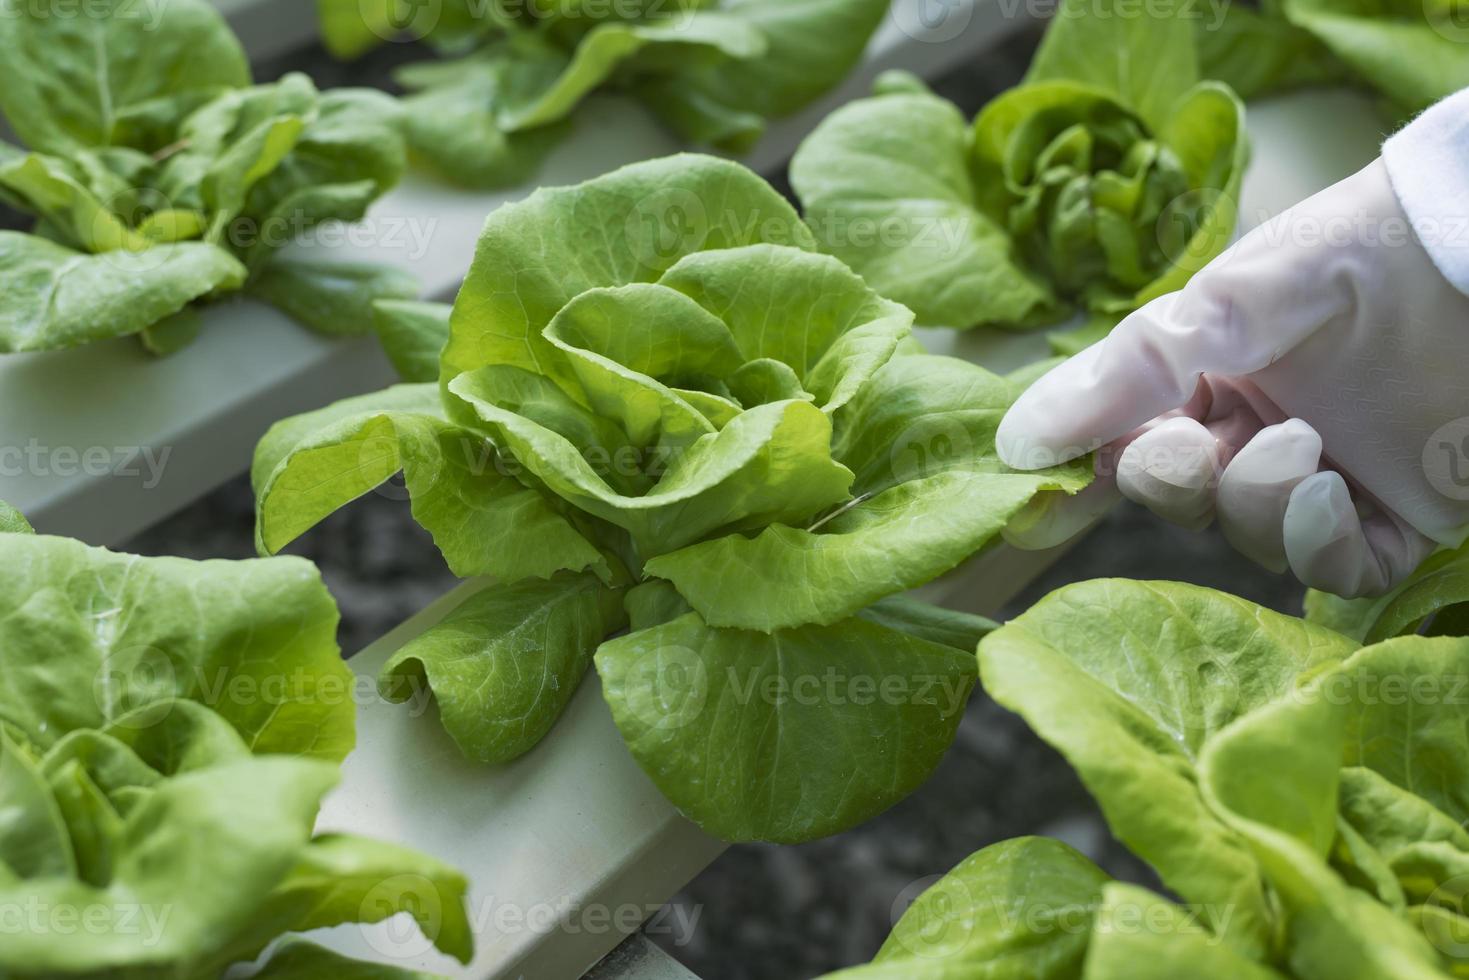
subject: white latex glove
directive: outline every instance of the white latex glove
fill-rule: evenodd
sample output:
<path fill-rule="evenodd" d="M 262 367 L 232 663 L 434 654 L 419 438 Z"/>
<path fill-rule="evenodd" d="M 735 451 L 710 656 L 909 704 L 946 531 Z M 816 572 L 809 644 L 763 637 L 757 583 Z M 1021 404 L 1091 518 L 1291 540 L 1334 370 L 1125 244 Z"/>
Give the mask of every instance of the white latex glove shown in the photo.
<path fill-rule="evenodd" d="M 1174 294 L 1162 297 L 1126 318 L 1109 337 L 1045 375 L 1017 401 L 998 429 L 998 452 L 1010 466 L 1033 470 L 1100 449 L 1099 472 L 1115 466 L 1121 492 L 1169 520 L 1200 528 L 1216 517 L 1234 547 L 1274 571 L 1289 567 L 1307 585 L 1349 597 L 1382 593 L 1405 577 L 1439 544 L 1457 546 L 1469 533 L 1469 298 L 1452 286 L 1415 235 L 1380 161 L 1249 233 Z"/>

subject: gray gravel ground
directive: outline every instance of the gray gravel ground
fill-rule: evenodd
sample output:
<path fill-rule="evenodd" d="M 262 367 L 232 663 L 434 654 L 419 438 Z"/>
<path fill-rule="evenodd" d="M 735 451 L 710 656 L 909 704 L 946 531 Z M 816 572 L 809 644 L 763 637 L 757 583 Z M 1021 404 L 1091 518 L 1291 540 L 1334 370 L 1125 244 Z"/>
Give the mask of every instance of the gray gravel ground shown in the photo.
<path fill-rule="evenodd" d="M 1147 882 L 1147 871 L 1108 835 L 1091 800 L 1059 757 L 1034 737 L 1019 720 L 976 693 L 952 750 L 932 780 L 914 796 L 862 828 L 828 840 L 798 847 L 742 846 L 730 850 L 676 899 L 699 914 L 692 935 L 655 935 L 655 939 L 705 980 L 805 978 L 871 958 L 906 900 L 974 850 L 1017 835 L 1046 834 L 1066 839 L 1118 877 Z M 399 495 L 389 491 L 368 496 L 327 521 L 290 550 L 317 562 L 343 610 L 343 650 L 354 652 L 427 604 L 454 584 L 427 536 L 413 523 Z M 1180 580 L 1220 588 L 1287 612 L 1299 613 L 1301 589 L 1287 578 L 1265 574 L 1231 552 L 1215 533 L 1194 534 L 1163 526 L 1135 508 L 1125 505 L 1005 611 L 1015 616 L 1049 591 L 1070 582 L 1105 576 Z M 193 507 L 125 545 L 125 550 L 146 554 L 241 558 L 251 557 L 251 496 L 246 480 L 232 481 Z M 1019 77 L 1034 41 L 1033 35 L 946 80 L 939 89 L 971 111 Z M 363 83 L 405 57 L 403 49 L 389 49 L 367 64 L 343 71 L 316 59 L 299 59 L 259 73 L 268 78 L 284 67 L 306 66 L 326 84 Z"/>

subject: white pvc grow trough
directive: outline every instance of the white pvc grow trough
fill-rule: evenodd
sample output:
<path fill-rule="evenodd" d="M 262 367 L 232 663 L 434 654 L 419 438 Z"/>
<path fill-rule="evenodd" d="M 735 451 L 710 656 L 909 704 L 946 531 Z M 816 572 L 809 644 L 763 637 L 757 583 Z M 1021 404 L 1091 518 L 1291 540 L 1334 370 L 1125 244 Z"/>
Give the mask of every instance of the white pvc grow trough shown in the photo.
<path fill-rule="evenodd" d="M 433 718 L 415 717 L 405 708 L 373 702 L 361 710 L 360 744 L 322 815 L 322 829 L 366 833 L 414 846 L 461 867 L 472 879 L 478 954 L 466 969 L 428 949 L 415 931 L 395 924 L 334 930 L 323 941 L 344 952 L 457 977 L 573 978 L 581 975 L 724 849 L 674 812 L 632 761 L 614 727 L 594 676 L 583 685 L 557 727 L 536 750 L 512 766 L 490 769 L 465 763 Z M 110 545 L 165 517 L 245 468 L 258 435 L 275 419 L 388 383 L 391 372 L 371 341 L 332 342 L 309 335 L 269 308 L 242 301 L 213 310 L 201 341 L 173 358 L 154 362 L 124 341 L 72 352 L 0 359 L 0 450 L 21 449 L 25 472 L 0 465 L 0 496 L 29 514 L 40 530 Z M 1242 204 L 1247 227 L 1369 162 L 1382 129 L 1367 100 L 1343 93 L 1309 93 L 1250 107 L 1255 153 Z M 498 194 L 469 194 L 412 177 L 372 211 L 375 241 L 331 249 L 343 259 L 383 261 L 415 271 L 429 296 L 448 299 L 466 270 L 481 221 L 493 207 L 529 193 L 529 187 Z M 823 105 L 774 127 L 751 164 L 768 174 L 778 169 L 811 126 L 836 102 L 861 94 L 884 67 L 907 67 L 933 78 L 990 47 L 1026 23 L 1023 14 L 1007 19 L 995 1 L 944 7 L 963 22 L 940 19 L 927 41 L 886 23 L 859 74 Z M 540 183 L 568 183 L 680 148 L 640 108 L 606 97 L 582 115 L 577 132 L 546 164 Z M 1023 555 L 1001 548 L 990 552 L 938 585 L 949 605 L 990 613 L 1042 571 L 1055 554 Z M 312 5 L 301 0 L 218 0 L 257 57 L 277 54 L 310 37 Z M 1005 371 L 1046 355 L 1040 335 L 1003 337 L 923 331 L 928 346 Z M 469 582 L 352 660 L 357 675 L 369 681 L 392 652 L 440 618 L 478 584 Z M 910 29 L 929 0 L 897 0 Z M 670 966 L 631 968 L 647 979 Z"/>

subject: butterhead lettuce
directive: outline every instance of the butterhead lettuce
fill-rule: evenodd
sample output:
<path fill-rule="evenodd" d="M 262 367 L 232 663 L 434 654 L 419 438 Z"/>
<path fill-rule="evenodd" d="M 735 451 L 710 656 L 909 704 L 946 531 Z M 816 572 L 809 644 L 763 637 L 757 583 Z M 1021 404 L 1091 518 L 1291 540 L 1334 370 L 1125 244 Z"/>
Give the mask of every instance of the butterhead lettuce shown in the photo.
<path fill-rule="evenodd" d="M 1022 329 L 1063 320 L 1076 310 L 1113 318 L 1178 287 L 1229 242 L 1247 153 L 1242 103 L 1225 85 L 1200 79 L 1190 20 L 1171 4 L 1139 6 L 1077 0 L 1061 5 L 1023 82 L 986 104 L 971 125 L 951 103 L 930 93 L 915 78 L 881 78 L 876 95 L 833 112 L 803 143 L 791 166 L 791 180 L 821 245 L 885 294 L 915 310 L 920 325 Z"/>
<path fill-rule="evenodd" d="M 751 148 L 770 119 L 792 114 L 838 83 L 857 62 L 888 6 L 887 0 L 625 0 L 615 3 L 546 2 L 476 3 L 460 0 L 424 5 L 391 0 L 318 0 L 326 46 L 340 56 L 353 57 L 393 37 L 424 38 L 453 59 L 406 66 L 396 76 L 408 90 L 408 136 L 417 155 L 450 181 L 473 186 L 505 186 L 528 178 L 564 131 L 564 121 L 589 93 L 609 87 L 635 97 L 684 140 L 738 153 Z"/>
<path fill-rule="evenodd" d="M 397 103 L 381 93 L 353 89 L 320 93 L 305 75 L 291 74 L 275 83 L 251 86 L 246 58 L 222 17 L 204 0 L 172 0 L 155 8 L 120 0 L 105 0 L 69 14 L 50 5 L 0 0 L 0 109 L 28 150 L 0 142 L 0 204 L 35 217 L 32 234 L 0 231 L 0 352 L 50 350 L 135 334 L 156 354 L 186 345 L 199 330 L 198 305 L 243 289 L 274 303 L 313 328 L 334 333 L 370 330 L 370 301 L 343 304 L 336 284 L 344 274 L 355 277 L 351 297 L 413 296 L 417 285 L 400 272 L 374 267 L 327 265 L 279 258 L 279 248 L 324 220 L 355 220 L 402 175 L 405 156 Z"/>
<path fill-rule="evenodd" d="M 1150 864 L 1178 901 L 1113 881 L 1064 844 L 1027 839 L 995 845 L 967 861 L 914 903 L 872 965 L 839 974 L 844 977 L 1019 976 L 1116 980 L 1123 978 L 1445 978 L 1463 971 L 1464 873 L 1469 863 L 1469 761 L 1462 744 L 1469 719 L 1469 640 L 1412 636 L 1364 647 L 1346 636 L 1211 590 L 1178 584 L 1106 580 L 1067 586 L 979 642 L 984 689 L 1065 756 L 1098 802 L 1115 836 Z"/>
<path fill-rule="evenodd" d="M 917 898 L 871 963 L 832 975 L 847 980 L 1025 976 L 1045 980 L 1335 980 L 1439 980 L 1463 975 L 1469 776 L 1463 744 L 1469 713 L 1469 640 L 1410 636 L 1364 647 L 1348 637 L 1211 590 L 1182 585 L 1116 580 L 1068 585 L 979 642 L 985 688 L 1064 755 L 1096 798 L 1114 833 L 1152 866 L 1176 899 L 1114 880 L 1059 840 L 1028 838 L 1002 842 L 973 855 Z"/>
<path fill-rule="evenodd" d="M 993 433 L 1019 387 L 968 363 L 915 352 L 909 310 L 885 298 L 834 257 L 822 254 L 791 205 L 759 177 L 734 163 L 689 154 L 628 167 L 575 187 L 545 189 L 491 214 L 449 320 L 437 383 L 401 386 L 280 423 L 259 444 L 254 467 L 260 549 L 273 553 L 333 511 L 402 470 L 414 512 L 457 574 L 495 579 L 386 665 L 381 688 L 391 699 L 427 682 L 446 728 L 470 758 L 500 763 L 530 750 L 556 720 L 592 662 L 627 745 L 662 792 L 709 831 L 729 839 L 804 840 L 845 829 L 893 804 L 926 778 L 951 740 L 975 677 L 971 646 L 992 624 L 899 598 L 981 550 L 1038 494 L 1079 491 L 1091 478 L 1084 464 L 1019 474 L 999 463 Z M 430 337 L 443 318 L 420 306 L 379 308 L 402 336 Z"/>
<path fill-rule="evenodd" d="M 410 913 L 441 950 L 467 962 L 472 950 L 461 874 L 424 855 L 363 837 L 313 833 L 318 807 L 355 739 L 352 677 L 335 646 L 336 608 L 311 565 L 295 559 L 204 563 L 128 556 L 24 532 L 13 517 L 0 526 L 0 556 L 7 570 L 0 588 L 0 904 L 13 912 L 0 927 L 0 973 L 7 977 L 214 980 L 233 964 L 251 963 L 283 934 Z M 297 941 L 266 962 L 261 977 L 300 976 L 299 965 L 405 980 L 417 974 L 348 961 Z"/>

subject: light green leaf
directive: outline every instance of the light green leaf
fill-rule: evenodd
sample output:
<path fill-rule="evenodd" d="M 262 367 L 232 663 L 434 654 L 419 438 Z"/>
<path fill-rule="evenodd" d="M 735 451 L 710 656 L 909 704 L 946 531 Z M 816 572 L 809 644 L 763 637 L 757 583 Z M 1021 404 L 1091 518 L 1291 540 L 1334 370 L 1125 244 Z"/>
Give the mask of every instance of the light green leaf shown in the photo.
<path fill-rule="evenodd" d="M 1180 584 L 1103 580 L 1063 588 L 980 643 L 980 664 L 986 690 L 999 703 L 1021 714 L 1041 737 L 1062 752 L 1097 799 L 1115 835 L 1159 872 L 1164 884 L 1191 903 L 1233 906 L 1228 923 L 1207 923 L 1248 956 L 1269 948 L 1270 916 L 1255 855 L 1244 839 L 1212 813 L 1198 793 L 1196 765 L 1208 742 L 1233 721 L 1288 695 L 1301 676 L 1350 656 L 1356 645 L 1344 637 L 1223 594 Z"/>
<path fill-rule="evenodd" d="M 42 770 L 49 774 L 71 761 L 80 763 L 110 798 L 125 789 L 153 786 L 161 779 L 251 757 L 251 749 L 237 729 L 223 716 L 201 702 L 175 697 L 143 705 L 118 717 L 104 727 L 75 729 L 60 738 L 42 758 Z"/>
<path fill-rule="evenodd" d="M 968 168 L 968 130 L 954 106 L 932 95 L 891 95 L 854 102 L 830 115 L 802 144 L 791 164 L 791 181 L 804 206 L 806 219 L 824 248 L 860 274 L 875 290 L 913 309 L 921 325 L 953 327 L 1027 325 L 1055 320 L 1064 312 L 1049 288 L 1021 266 L 1005 230 L 978 207 Z"/>
<path fill-rule="evenodd" d="M 808 528 L 772 524 L 754 538 L 736 535 L 701 542 L 647 562 L 647 574 L 669 579 L 710 625 L 767 631 L 814 623 L 825 625 L 854 614 L 878 599 L 922 585 L 959 564 L 994 538 L 1037 494 L 1048 489 L 1074 493 L 1091 480 L 1084 467 L 1063 467 L 1037 473 L 1016 473 L 1001 464 L 994 449 L 994 430 L 1015 392 L 1007 382 L 969 364 L 946 358 L 914 356 L 890 360 L 848 407 L 836 445 L 838 454 L 858 475 L 858 498 Z M 731 572 L 744 584 L 739 590 L 727 587 Z"/>
<path fill-rule="evenodd" d="M 1387 860 L 1361 832 L 1345 819 L 1338 818 L 1337 837 L 1330 859 L 1331 866 L 1351 885 L 1376 897 L 1378 901 L 1399 914 L 1405 910 L 1407 902 L 1402 885 Z M 1368 770 L 1353 769 L 1342 772 L 1365 772 L 1371 774 Z M 1339 787 L 1340 794 L 1345 788 Z"/>
<path fill-rule="evenodd" d="M 509 133 L 551 124 L 567 116 L 588 93 L 604 84 L 617 71 L 635 75 L 640 69 L 639 62 L 651 55 L 666 60 L 708 58 L 716 53 L 732 59 L 756 58 L 766 52 L 766 34 L 743 20 L 710 10 L 693 14 L 638 23 L 608 21 L 598 24 L 581 37 L 563 70 L 544 89 L 496 104 L 497 123 Z"/>
<path fill-rule="evenodd" d="M 64 162 L 56 158 L 32 154 L 8 165 L 0 166 L 0 184 L 25 201 L 27 208 L 63 236 L 65 243 L 91 253 L 119 250 L 141 251 L 151 244 L 148 238 L 130 229 L 69 170 Z"/>
<path fill-rule="evenodd" d="M 839 832 L 882 812 L 917 788 L 931 773 L 952 740 L 975 679 L 972 656 L 858 620 L 767 635 L 708 627 L 694 613 L 604 644 L 596 655 L 605 695 L 629 749 L 660 790 L 703 829 L 723 839 L 796 843 Z"/>
<path fill-rule="evenodd" d="M 769 359 L 787 365 L 827 413 L 833 412 L 851 399 L 874 372 L 891 358 L 899 342 L 908 336 L 913 318 L 908 310 L 879 296 L 858 276 L 836 259 L 788 247 L 759 243 L 748 247 L 700 252 L 684 257 L 660 279 L 660 284 L 685 294 L 725 324 L 745 362 Z"/>
<path fill-rule="evenodd" d="M 74 728 L 101 728 L 135 710 L 157 705 L 157 711 L 135 718 L 136 725 L 156 724 L 168 714 L 170 701 L 179 696 L 209 705 L 230 723 L 256 752 L 281 752 L 340 761 L 354 743 L 354 710 L 348 693 L 350 678 L 336 644 L 337 610 L 314 568 L 297 558 L 246 562 L 201 562 L 119 555 L 64 539 L 13 535 L 3 539 L 7 572 L 0 589 L 0 720 L 43 750 Z"/>
<path fill-rule="evenodd" d="M 1469 820 L 1469 639 L 1405 637 L 1364 649 L 1349 664 L 1351 671 L 1345 693 L 1328 689 L 1328 695 L 1347 702 L 1345 765 L 1369 768 L 1398 786 L 1417 795 L 1461 825 Z"/>
<path fill-rule="evenodd" d="M 439 358 L 448 337 L 451 306 L 447 304 L 385 299 L 376 299 L 372 304 L 373 324 L 385 351 L 405 383 L 425 383 L 436 381 L 439 374 Z"/>
<path fill-rule="evenodd" d="M 504 86 L 504 73 L 496 62 L 483 59 L 448 83 L 434 85 L 406 96 L 403 102 L 405 113 L 404 132 L 416 160 L 437 175 L 462 186 L 492 190 L 524 183 L 534 175 L 547 156 L 569 131 L 569 124 L 558 124 L 512 134 L 501 129 L 492 110 Z"/>
<path fill-rule="evenodd" d="M 17 135 L 37 152 L 67 154 L 84 148 L 114 145 L 131 146 L 150 152 L 172 141 L 174 129 L 185 112 L 221 90 L 249 84 L 247 57 L 220 14 L 204 0 L 170 0 L 162 4 L 140 4 L 130 0 L 98 0 L 83 13 L 65 16 L 46 5 L 17 0 L 0 0 L 0 47 L 8 54 L 0 63 L 0 107 Z"/>
<path fill-rule="evenodd" d="M 539 481 L 574 507 L 629 531 L 641 554 L 649 558 L 681 547 L 717 531 L 805 519 L 846 498 L 852 474 L 830 458 L 830 420 L 816 408 L 803 401 L 775 402 L 743 412 L 717 433 L 703 437 L 687 451 L 676 455 L 654 488 L 638 496 L 623 495 L 610 486 L 571 440 L 529 418 L 493 404 L 495 373 L 480 372 L 461 376 L 449 385 L 450 392 L 472 408 L 503 446 Z"/>
<path fill-rule="evenodd" d="M 548 581 L 533 580 L 506 586 L 493 586 L 467 599 L 444 620 L 402 647 L 383 668 L 378 686 L 385 699 L 401 703 L 433 694 L 445 727 L 468 759 L 495 765 L 511 761 L 532 749 L 548 732 L 575 693 L 599 643 L 626 624 L 622 596 L 590 574 L 562 574 Z"/>
<path fill-rule="evenodd" d="M 13 507 L 3 501 L 0 501 L 0 534 L 30 534 L 35 532 L 24 516 Z"/>
<path fill-rule="evenodd" d="M 1042 474 L 975 472 L 958 469 L 903 483 L 841 510 L 810 530 L 773 523 L 752 539 L 736 534 L 696 544 L 648 561 L 646 573 L 670 580 L 710 625 L 768 632 L 808 624 L 828 625 L 855 614 L 878 599 L 920 586 L 957 566 L 988 543 L 1039 491 L 1067 487 L 1066 481 Z"/>
<path fill-rule="evenodd" d="M 1184 4 L 1170 0 L 1140 8 L 1127 8 L 1116 0 L 1063 0 L 1027 72 L 1025 83 L 1063 80 L 1081 83 L 1105 91 L 1156 129 L 1164 127 L 1179 94 L 1200 81 L 1191 19 L 1180 15 Z"/>
<path fill-rule="evenodd" d="M 999 624 L 987 618 L 935 606 L 904 596 L 890 596 L 857 613 L 860 618 L 915 637 L 966 651 L 973 651 L 984 636 L 999 628 Z"/>
<path fill-rule="evenodd" d="M 159 357 L 171 355 L 193 343 L 202 331 L 204 325 L 203 319 L 198 310 L 192 307 L 186 308 L 146 328 L 138 334 L 138 339 L 149 353 Z"/>
<path fill-rule="evenodd" d="M 798 111 L 839 83 L 858 64 L 871 37 L 888 11 L 888 0 L 723 0 L 708 11 L 694 14 L 692 21 L 720 19 L 723 23 L 713 29 L 725 30 L 724 23 L 741 22 L 765 37 L 765 49 L 757 55 L 691 63 L 673 77 L 686 96 L 670 111 L 656 104 L 653 108 L 685 138 L 707 139 L 735 152 L 748 149 L 758 134 L 749 120 L 760 117 L 782 117 Z M 723 126 L 710 126 L 710 119 L 721 119 Z"/>
<path fill-rule="evenodd" d="M 78 930 L 63 918 L 41 917 L 32 929 L 11 933 L 0 947 L 0 968 L 12 975 L 102 974 L 110 971 L 162 969 L 168 964 L 193 962 L 204 976 L 221 937 L 240 929 L 293 866 L 308 837 L 321 798 L 336 779 L 332 765 L 300 759 L 271 758 L 249 760 L 180 776 L 155 788 L 127 817 L 113 876 L 104 888 L 57 876 L 0 883 L 0 902 L 17 907 L 74 908 L 88 911 L 88 929 Z"/>
<path fill-rule="evenodd" d="M 452 570 L 463 577 L 490 573 L 508 581 L 603 565 L 603 557 L 539 492 L 522 484 L 482 435 L 445 422 L 436 385 L 401 385 L 349 400 L 275 424 L 258 445 L 251 474 L 257 502 L 257 545 L 262 553 L 274 553 L 333 512 L 404 470 L 415 518 L 430 531 Z"/>
<path fill-rule="evenodd" d="M 1293 975 L 1306 980 L 1400 978 L 1406 980 L 1441 978 L 1437 956 L 1421 935 L 1366 893 L 1351 888 L 1324 863 L 1322 840 L 1329 840 L 1333 831 L 1324 818 L 1335 806 L 1337 776 L 1336 761 L 1342 752 L 1349 699 L 1333 695 L 1338 679 L 1350 680 L 1362 664 L 1360 657 L 1345 668 L 1328 672 L 1296 696 L 1259 709 L 1221 733 L 1206 746 L 1199 766 L 1200 788 L 1213 810 L 1248 843 L 1285 910 L 1287 957 Z"/>
<path fill-rule="evenodd" d="M 199 184 L 201 202 L 213 217 L 208 239 L 217 245 L 225 241 L 227 227 L 244 211 L 247 197 L 258 182 L 274 171 L 295 146 L 314 111 L 316 94 L 306 81 L 295 87 L 290 83 L 302 77 L 292 75 L 276 87 L 264 87 L 232 93 L 210 103 L 186 123 L 183 136 L 194 145 L 174 160 L 184 160 L 194 151 L 206 157 L 207 167 Z M 199 117 L 217 113 L 235 122 L 235 131 L 217 134 L 223 138 L 216 144 Z M 255 105 L 256 97 L 271 107 Z"/>
<path fill-rule="evenodd" d="M 1339 802 L 1342 816 L 1389 864 L 1413 845 L 1445 843 L 1462 852 L 1469 853 L 1469 833 L 1453 818 L 1410 789 L 1399 786 L 1374 770 L 1360 766 L 1350 766 L 1342 769 Z"/>
<path fill-rule="evenodd" d="M 765 132 L 767 121 L 763 115 L 724 104 L 716 97 L 690 86 L 686 76 L 677 75 L 646 78 L 630 86 L 632 93 L 671 130 L 685 141 L 696 146 L 713 146 L 732 154 L 742 154 L 753 150 Z"/>
<path fill-rule="evenodd" d="M 1074 980 L 1080 978 L 1093 924 L 1109 877 L 1082 855 L 1060 841 L 1037 837 L 1007 840 L 972 855 L 920 895 L 905 912 L 871 964 L 830 975 L 832 980 L 1005 980 L 1024 977 L 1033 980 Z"/>
<path fill-rule="evenodd" d="M 110 252 L 96 257 L 79 253 L 34 236 L 0 230 L 0 275 L 8 285 L 0 299 L 0 352 L 53 350 L 140 332 L 178 312 L 192 302 L 219 290 L 232 290 L 242 285 L 246 270 L 225 251 L 202 243 L 159 245 L 141 252 Z"/>
<path fill-rule="evenodd" d="M 578 398 L 594 413 L 618 423 L 632 446 L 655 446 L 679 453 L 717 429 L 701 412 L 657 379 L 729 372 L 740 356 L 724 323 L 678 292 L 658 285 L 632 284 L 612 289 L 593 289 L 579 295 L 560 311 L 542 334 L 562 355 L 579 381 Z"/>
<path fill-rule="evenodd" d="M 486 365 L 509 365 L 540 373 L 571 388 L 577 380 L 540 333 L 569 301 L 589 289 L 655 281 L 687 254 L 764 242 L 812 249 L 812 239 L 789 204 L 763 180 L 736 164 L 708 157 L 680 155 L 630 166 L 575 187 L 542 189 L 523 201 L 496 209 L 486 222 L 472 266 L 455 304 L 443 365 L 444 380 Z"/>
<path fill-rule="evenodd" d="M 322 261 L 277 255 L 249 282 L 248 292 L 280 309 L 299 323 L 319 332 L 335 336 L 368 333 L 374 328 L 374 304 L 379 300 L 403 300 L 416 298 L 420 288 L 417 278 L 406 270 L 374 263 L 356 263 L 327 260 Z"/>
<path fill-rule="evenodd" d="M 1123 312 L 1183 287 L 1192 276 L 1219 255 L 1230 244 L 1236 224 L 1242 183 L 1249 157 L 1249 144 L 1245 126 L 1245 107 L 1237 95 L 1222 84 L 1204 82 L 1180 96 L 1174 112 L 1161 133 L 1163 141 L 1176 154 L 1190 181 L 1191 192 L 1165 206 L 1154 231 L 1161 243 L 1170 267 L 1116 312 Z"/>
<path fill-rule="evenodd" d="M 637 633 L 669 622 L 692 612 L 692 607 L 681 597 L 669 582 L 653 579 L 635 586 L 627 591 L 624 598 L 632 632 Z"/>
<path fill-rule="evenodd" d="M 1461 977 L 1469 974 L 1469 917 L 1440 906 L 1416 906 L 1407 910 L 1408 921 L 1419 929 L 1441 955 L 1444 967 L 1450 976 Z"/>
<path fill-rule="evenodd" d="M 327 220 L 354 222 L 362 218 L 370 204 L 398 183 L 406 167 L 407 152 L 403 135 L 404 111 L 399 102 L 383 93 L 366 89 L 334 89 L 318 95 L 309 122 L 289 153 L 252 188 L 244 213 L 260 229 L 259 239 L 248 249 L 249 265 L 259 267 L 282 242 L 281 230 L 301 231 Z"/>
<path fill-rule="evenodd" d="M 24 878 L 67 876 L 76 873 L 75 859 L 61 810 L 53 792 L 26 751 L 0 733 L 0 866 Z"/>
<path fill-rule="evenodd" d="M 1198 924 L 1196 915 L 1143 888 L 1114 881 L 1103 886 L 1101 904 L 1096 911 L 1097 923 L 1087 952 L 1084 976 L 1088 980 L 1174 980 L 1183 976 L 1199 980 L 1284 980 L 1281 974 L 1242 955 Z"/>
<path fill-rule="evenodd" d="M 260 906 L 246 929 L 232 938 L 224 956 L 234 960 L 252 960 L 273 940 L 285 932 L 305 932 L 350 923 L 373 924 L 403 912 L 410 913 L 421 933 L 443 952 L 467 964 L 473 953 L 472 928 L 466 913 L 467 881 L 459 872 L 421 853 L 387 843 L 348 835 L 334 834 L 315 837 L 302 851 L 295 865 Z"/>
<path fill-rule="evenodd" d="M 838 417 L 834 454 L 857 475 L 855 491 L 867 498 L 904 483 L 953 471 L 1014 475 L 998 458 L 994 437 L 1000 421 L 1019 392 L 1014 384 L 970 363 L 947 357 L 917 355 L 894 358 L 875 375 L 872 381 Z M 1054 468 L 1035 477 L 1045 482 L 1056 482 L 1073 493 L 1090 483 L 1090 464 L 1083 463 Z"/>

